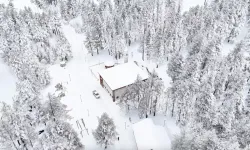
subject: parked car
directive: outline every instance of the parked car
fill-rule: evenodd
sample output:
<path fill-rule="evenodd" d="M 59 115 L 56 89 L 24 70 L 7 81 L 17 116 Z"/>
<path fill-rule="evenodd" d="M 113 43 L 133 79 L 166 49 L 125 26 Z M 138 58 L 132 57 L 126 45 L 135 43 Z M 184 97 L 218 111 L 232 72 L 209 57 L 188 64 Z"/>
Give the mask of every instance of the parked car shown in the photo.
<path fill-rule="evenodd" d="M 100 97 L 99 93 L 95 90 L 92 92 L 96 99 L 99 99 Z"/>

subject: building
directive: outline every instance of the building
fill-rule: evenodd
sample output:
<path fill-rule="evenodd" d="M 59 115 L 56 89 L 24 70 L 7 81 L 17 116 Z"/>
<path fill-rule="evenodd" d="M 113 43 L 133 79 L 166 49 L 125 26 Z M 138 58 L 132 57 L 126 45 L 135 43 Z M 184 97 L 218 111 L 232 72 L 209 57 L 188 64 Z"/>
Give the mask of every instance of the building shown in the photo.
<path fill-rule="evenodd" d="M 146 80 L 148 77 L 148 76 L 147 72 L 143 70 L 139 67 L 133 62 L 128 62 L 130 63 L 126 63 L 112 67 L 113 68 L 108 68 L 99 72 L 100 79 L 100 83 L 103 88 L 105 88 L 112 98 L 114 102 L 119 99 L 124 92 L 125 92 L 126 88 L 127 87 L 134 83 L 137 78 L 138 74 L 140 76 L 142 80 Z"/>
<path fill-rule="evenodd" d="M 133 126 L 132 126 L 135 139 L 137 146 L 137 150 L 170 150 L 171 148 L 171 142 L 166 130 L 164 127 L 157 125 L 154 124 L 152 120 L 153 119 L 148 118 L 147 119 L 143 119 L 143 120 L 137 123 L 133 124 Z"/>

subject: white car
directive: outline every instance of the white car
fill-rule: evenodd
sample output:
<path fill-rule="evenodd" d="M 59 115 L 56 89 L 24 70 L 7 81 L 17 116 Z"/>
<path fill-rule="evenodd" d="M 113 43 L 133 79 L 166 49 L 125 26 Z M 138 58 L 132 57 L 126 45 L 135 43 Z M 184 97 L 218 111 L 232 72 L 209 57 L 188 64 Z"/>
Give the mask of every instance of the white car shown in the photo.
<path fill-rule="evenodd" d="M 96 99 L 99 99 L 100 97 L 99 93 L 95 90 L 92 92 Z"/>

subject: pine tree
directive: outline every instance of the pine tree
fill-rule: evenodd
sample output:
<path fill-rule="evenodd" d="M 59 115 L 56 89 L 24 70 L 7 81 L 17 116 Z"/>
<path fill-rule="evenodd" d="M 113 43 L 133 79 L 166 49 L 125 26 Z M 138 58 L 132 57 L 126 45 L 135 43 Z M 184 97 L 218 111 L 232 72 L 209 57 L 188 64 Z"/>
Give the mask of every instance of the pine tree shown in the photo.
<path fill-rule="evenodd" d="M 79 138 L 77 134 L 73 129 L 71 125 L 67 122 L 61 120 L 57 120 L 54 122 L 49 122 L 46 126 L 44 130 L 44 132 L 41 136 L 41 140 L 44 145 L 42 146 L 46 149 L 56 149 L 75 150 L 84 150 L 84 146 L 81 143 Z"/>
<path fill-rule="evenodd" d="M 214 104 L 216 100 L 213 94 L 212 95 L 213 89 L 213 76 L 212 78 L 211 75 L 207 77 L 207 80 L 203 81 L 202 82 L 200 86 L 198 94 L 197 93 L 196 98 L 194 104 L 194 111 L 193 124 L 201 124 L 202 128 L 206 130 L 211 130 L 213 125 L 213 120 L 215 116 L 215 109 L 214 111 L 215 104 Z"/>
<path fill-rule="evenodd" d="M 125 41 L 121 38 L 123 37 L 117 35 L 116 37 L 115 35 L 111 44 L 111 48 L 110 46 L 111 50 L 109 51 L 111 51 L 111 55 L 113 55 L 113 56 L 116 60 L 121 58 L 121 57 L 124 53 L 125 47 L 126 49 L 125 45 Z"/>
<path fill-rule="evenodd" d="M 172 150 L 181 150 L 186 149 L 184 150 L 202 149 L 220 149 L 221 146 L 219 145 L 217 136 L 216 135 L 214 131 L 206 131 L 201 128 L 194 130 L 185 128 L 182 132 L 181 135 L 181 136 L 175 138 L 172 145 Z"/>
<path fill-rule="evenodd" d="M 118 134 L 116 130 L 116 127 L 113 121 L 114 120 L 110 118 L 107 113 L 103 113 L 101 117 L 98 121 L 99 123 L 97 128 L 94 132 L 93 130 L 93 135 L 96 140 L 97 144 L 100 144 L 102 146 L 104 145 L 106 149 L 109 145 L 113 145 L 113 144 L 116 139 Z"/>
<path fill-rule="evenodd" d="M 250 125 L 249 116 L 249 112 L 245 112 L 243 113 L 242 113 L 240 117 L 238 119 L 235 124 L 235 127 L 234 127 L 236 131 L 238 142 L 240 146 L 241 149 L 249 147 L 250 143 L 250 131 L 249 133 Z"/>
<path fill-rule="evenodd" d="M 72 118 L 67 114 L 68 112 L 68 110 L 66 110 L 67 106 L 63 104 L 62 104 L 60 100 L 61 100 L 60 97 L 58 97 L 49 93 L 48 96 L 48 102 L 47 100 L 44 106 L 45 112 L 47 112 L 48 116 L 50 117 L 49 119 L 53 121 L 60 120 L 66 120 Z"/>
<path fill-rule="evenodd" d="M 7 146 L 8 148 L 17 149 L 15 150 L 22 149 L 36 149 L 39 147 L 36 145 L 35 144 L 38 139 L 38 134 L 36 134 L 35 127 L 30 125 L 30 124 L 26 117 L 22 114 L 13 109 L 9 106 L 7 104 L 3 103 L 1 110 L 1 114 L 0 127 L 1 125 L 0 132 L 0 141 L 1 145 Z"/>
<path fill-rule="evenodd" d="M 103 49 L 103 41 L 102 28 L 102 24 L 101 19 L 100 12 L 98 8 L 94 2 L 92 2 L 90 6 L 89 12 L 88 13 L 88 17 L 86 21 L 87 21 L 87 27 L 86 31 L 88 36 L 89 36 L 89 40 L 87 41 L 91 41 L 92 45 L 91 46 L 92 49 L 90 50 L 92 51 L 96 50 L 97 54 L 99 54 L 99 51 Z"/>
<path fill-rule="evenodd" d="M 158 105 L 160 101 L 160 97 L 163 92 L 164 86 L 163 82 L 160 79 L 155 71 L 153 71 L 150 76 L 146 81 L 142 81 L 141 77 L 139 75 L 137 78 L 135 82 L 130 86 L 129 86 L 121 97 L 121 102 L 119 102 L 127 108 L 131 107 L 137 109 L 139 112 L 139 117 L 141 118 L 145 116 L 146 118 L 150 114 L 156 115 L 157 109 L 157 105 Z"/>
<path fill-rule="evenodd" d="M 0 141 L 1 145 L 8 147 L 10 147 L 14 149 L 18 150 L 18 145 L 14 130 L 13 131 L 13 126 L 10 126 L 10 122 L 15 120 L 14 119 L 11 114 L 13 113 L 13 112 L 10 107 L 6 104 L 3 103 L 3 105 L 1 109 L 1 115 L 2 115 L 0 123 L 1 128 L 0 129 Z M 13 118 L 13 120 L 10 119 Z"/>
<path fill-rule="evenodd" d="M 182 69 L 183 65 L 183 59 L 182 55 L 181 55 L 177 52 L 174 54 L 173 54 L 169 61 L 168 65 L 168 69 L 167 72 L 170 77 L 171 77 L 173 82 L 174 82 L 179 79 L 180 76 L 182 72 L 183 68 Z"/>
<path fill-rule="evenodd" d="M 90 54 L 91 52 L 92 57 L 94 52 L 94 51 L 92 47 L 93 47 L 93 43 L 91 37 L 90 33 L 91 34 L 90 32 L 87 32 L 85 41 L 84 42 L 85 46 L 87 49 Z"/>

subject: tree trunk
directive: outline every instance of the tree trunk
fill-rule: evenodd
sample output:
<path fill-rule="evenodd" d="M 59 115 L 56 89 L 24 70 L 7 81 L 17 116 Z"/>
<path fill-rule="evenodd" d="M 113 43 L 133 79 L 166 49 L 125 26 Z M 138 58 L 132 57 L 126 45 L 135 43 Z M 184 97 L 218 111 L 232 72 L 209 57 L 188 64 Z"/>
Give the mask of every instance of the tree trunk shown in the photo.
<path fill-rule="evenodd" d="M 18 150 L 17 146 L 16 146 L 14 141 L 13 141 L 11 137 L 11 140 L 16 150 Z"/>
<path fill-rule="evenodd" d="M 27 150 L 28 150 L 27 146 L 24 140 L 22 139 L 24 138 L 21 138 L 21 142 L 24 144 L 24 148 Z"/>
<path fill-rule="evenodd" d="M 225 86 L 224 92 L 225 91 L 226 91 L 228 87 L 229 83 L 229 81 L 226 81 Z"/>
<path fill-rule="evenodd" d="M 33 145 L 31 140 L 29 139 L 32 149 L 33 147 Z"/>
<path fill-rule="evenodd" d="M 180 122 L 180 120 L 181 110 L 179 110 L 178 118 L 178 122 Z"/>
<path fill-rule="evenodd" d="M 93 57 L 93 52 L 91 44 L 90 43 L 91 54 Z"/>
<path fill-rule="evenodd" d="M 174 100 L 172 107 L 171 116 L 173 117 L 174 116 L 174 112 L 175 102 Z"/>
<path fill-rule="evenodd" d="M 143 44 L 142 55 L 142 59 L 144 62 L 144 58 L 145 48 L 145 38 L 146 26 L 144 24 L 144 28 L 143 39 Z"/>
<path fill-rule="evenodd" d="M 4 129 L 7 133 L 9 137 L 12 142 L 12 143 L 16 150 L 18 150 L 17 146 L 16 145 L 9 132 L 5 127 Z"/>
<path fill-rule="evenodd" d="M 51 99 L 50 99 L 50 107 L 51 107 L 51 112 L 54 118 L 54 121 L 55 121 L 55 114 L 54 114 L 54 111 L 51 104 Z M 50 97 L 51 98 L 51 97 Z"/>

